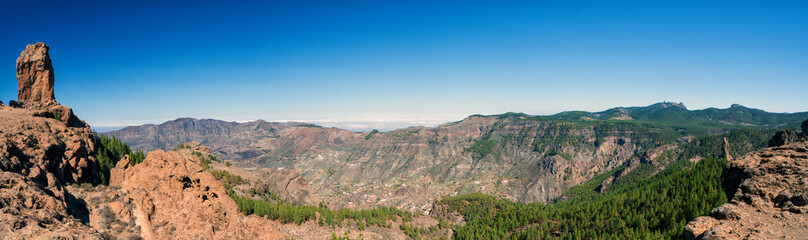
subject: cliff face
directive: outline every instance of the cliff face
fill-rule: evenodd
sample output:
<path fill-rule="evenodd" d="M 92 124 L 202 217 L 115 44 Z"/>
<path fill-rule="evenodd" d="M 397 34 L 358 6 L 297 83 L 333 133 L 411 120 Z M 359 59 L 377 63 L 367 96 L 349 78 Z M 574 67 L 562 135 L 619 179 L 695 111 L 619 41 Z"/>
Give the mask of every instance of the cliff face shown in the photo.
<path fill-rule="evenodd" d="M 685 226 L 685 236 L 691 239 L 804 239 L 808 234 L 808 176 L 808 136 L 797 136 L 789 137 L 791 142 L 775 140 L 791 134 L 780 133 L 770 143 L 785 143 L 785 145 L 777 145 L 754 152 L 729 161 L 722 177 L 724 186 L 730 201 L 712 211 L 709 216 L 698 217 Z"/>

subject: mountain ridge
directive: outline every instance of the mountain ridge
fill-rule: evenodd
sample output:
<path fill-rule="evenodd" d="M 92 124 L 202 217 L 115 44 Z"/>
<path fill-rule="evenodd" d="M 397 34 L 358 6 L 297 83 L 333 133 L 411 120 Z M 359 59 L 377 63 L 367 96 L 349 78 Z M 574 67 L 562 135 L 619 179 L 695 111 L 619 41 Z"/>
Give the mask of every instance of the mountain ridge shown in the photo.
<path fill-rule="evenodd" d="M 585 181 L 595 175 L 620 166 L 627 166 L 627 172 L 640 166 L 651 165 L 653 169 L 663 168 L 684 151 L 679 146 L 697 137 L 726 133 L 741 129 L 757 129 L 763 131 L 778 128 L 795 127 L 808 116 L 808 112 L 779 114 L 739 107 L 711 110 L 687 110 L 682 104 L 658 103 L 643 107 L 615 108 L 593 113 L 586 112 L 564 113 L 546 116 L 536 116 L 513 112 L 496 115 L 472 115 L 461 120 L 432 127 L 413 127 L 381 132 L 356 132 L 301 123 L 276 123 L 261 121 L 239 123 L 205 119 L 183 118 L 163 124 L 129 128 L 109 133 L 142 150 L 171 149 L 181 143 L 195 141 L 210 147 L 212 153 L 221 159 L 247 169 L 267 171 L 273 176 L 299 175 L 310 183 L 302 192 L 318 193 L 314 198 L 342 207 L 364 208 L 380 205 L 427 212 L 428 206 L 438 195 L 469 193 L 478 191 L 511 199 L 520 202 L 552 202 L 568 189 Z M 745 149 L 762 143 L 739 142 Z M 268 182 L 285 182 L 289 179 L 267 179 Z M 308 200 L 295 196 L 281 196 L 288 199 Z M 287 174 L 271 174 L 275 171 L 293 171 Z"/>
<path fill-rule="evenodd" d="M 579 110 L 570 110 L 548 115 L 533 115 L 520 112 L 507 112 L 499 114 L 492 114 L 488 115 L 480 114 L 472 114 L 458 121 L 447 122 L 439 125 L 449 124 L 461 122 L 473 117 L 488 117 L 547 118 L 561 120 L 591 120 L 615 117 L 615 112 L 621 112 L 628 111 L 643 115 L 647 115 L 648 110 L 665 110 L 674 107 L 691 112 L 699 114 L 698 117 L 705 115 L 716 114 L 716 112 L 740 111 L 745 112 L 750 111 L 756 114 L 789 115 L 797 115 L 792 119 L 794 124 L 799 124 L 799 120 L 808 117 L 808 111 L 798 112 L 770 112 L 760 109 L 747 107 L 736 103 L 727 108 L 710 107 L 702 109 L 690 110 L 682 103 L 663 102 L 659 102 L 646 106 L 620 107 L 616 107 L 597 112 L 591 112 Z M 326 127 L 311 123 L 296 121 L 268 121 L 261 119 L 246 121 L 231 121 L 208 118 L 181 117 L 175 119 L 166 121 L 162 123 L 150 123 L 126 126 L 117 130 L 103 131 L 103 133 L 110 133 L 124 131 L 140 127 L 146 127 L 157 126 L 174 122 L 195 121 L 204 121 L 213 120 L 231 124 L 244 124 L 257 123 L 278 124 L 307 125 L 328 128 L 339 129 L 352 132 L 369 132 L 372 130 L 358 131 L 352 131 L 347 129 L 336 127 Z M 385 131 L 384 132 L 394 131 L 411 128 L 420 128 L 426 126 L 407 126 Z M 735 124 L 729 122 L 722 124 L 729 125 L 744 125 L 739 123 Z M 631 120 L 649 120 L 641 118 L 637 119 L 632 116 Z M 786 125 L 779 125 L 777 126 L 766 126 L 769 127 L 786 127 Z M 609 119 L 612 120 L 628 120 L 626 119 Z M 572 118 L 573 115 L 578 118 Z"/>

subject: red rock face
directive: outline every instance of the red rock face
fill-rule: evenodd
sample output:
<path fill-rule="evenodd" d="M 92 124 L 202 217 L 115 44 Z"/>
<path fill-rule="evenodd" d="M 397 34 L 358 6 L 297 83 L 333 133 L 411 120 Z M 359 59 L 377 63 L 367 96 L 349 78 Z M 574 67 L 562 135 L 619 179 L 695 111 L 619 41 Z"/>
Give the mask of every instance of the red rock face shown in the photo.
<path fill-rule="evenodd" d="M 50 101 L 55 101 L 53 86 L 54 86 L 54 74 L 51 60 L 48 53 L 49 47 L 43 43 L 28 44 L 25 49 L 18 58 L 16 66 L 17 72 L 18 94 L 17 98 L 19 102 Z"/>

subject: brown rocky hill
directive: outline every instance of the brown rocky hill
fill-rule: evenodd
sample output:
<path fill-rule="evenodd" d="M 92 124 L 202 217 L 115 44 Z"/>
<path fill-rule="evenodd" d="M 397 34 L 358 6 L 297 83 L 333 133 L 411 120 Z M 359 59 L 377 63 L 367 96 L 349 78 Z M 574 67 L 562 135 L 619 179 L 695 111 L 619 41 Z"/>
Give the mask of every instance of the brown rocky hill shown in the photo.
<path fill-rule="evenodd" d="M 394 206 L 421 211 L 429 209 L 431 202 L 439 196 L 480 191 L 526 202 L 547 201 L 559 196 L 565 190 L 586 180 L 593 175 L 620 165 L 631 157 L 638 147 L 631 139 L 618 136 L 604 137 L 604 144 L 594 147 L 595 136 L 591 129 L 573 133 L 581 137 L 584 147 L 567 147 L 566 151 L 574 155 L 570 162 L 560 156 L 548 156 L 543 152 L 534 151 L 531 141 L 538 136 L 549 134 L 560 134 L 556 124 L 524 123 L 532 129 L 526 134 L 522 130 L 528 127 L 521 124 L 499 128 L 494 127 L 507 121 L 496 117 L 471 117 L 463 121 L 432 128 L 411 128 L 374 134 L 352 132 L 340 129 L 303 125 L 279 125 L 275 123 L 257 122 L 245 123 L 235 128 L 226 122 L 218 126 L 231 126 L 225 130 L 215 130 L 216 134 L 209 135 L 196 131 L 187 134 L 182 130 L 177 134 L 188 136 L 199 134 L 199 138 L 190 138 L 210 146 L 214 154 L 223 159 L 232 160 L 243 168 L 266 172 L 266 176 L 300 176 L 310 184 L 305 191 L 316 194 L 313 198 L 328 202 L 337 207 L 363 208 L 378 205 Z M 530 136 L 517 142 L 497 138 L 496 153 L 475 157 L 469 149 L 483 136 L 495 134 L 521 134 Z M 180 125 L 193 129 L 203 124 L 209 124 L 210 120 L 182 119 L 165 123 L 170 127 L 150 126 L 146 136 L 165 137 L 153 142 L 165 143 L 174 138 L 170 131 Z M 138 144 L 144 128 L 128 128 L 111 133 L 136 147 L 147 146 Z M 250 134 L 232 129 L 258 129 Z M 271 179 L 267 182 L 283 182 L 289 179 Z M 283 196 L 291 201 L 299 196 Z M 275 174 L 283 170 L 286 174 Z M 164 148 L 174 148 L 167 144 Z"/>
<path fill-rule="evenodd" d="M 275 132 L 294 126 L 304 125 L 300 123 L 271 123 L 260 120 L 246 123 L 229 122 L 210 119 L 201 119 L 181 118 L 158 125 L 150 124 L 134 127 L 129 127 L 115 132 L 115 136 L 126 140 L 129 145 L 145 151 L 150 151 L 159 149 L 168 150 L 172 149 L 179 144 L 194 141 L 211 147 L 215 155 L 226 155 L 228 159 L 237 160 L 249 159 L 262 153 L 249 146 L 257 139 L 276 136 Z"/>
<path fill-rule="evenodd" d="M 83 224 L 81 217 L 86 215 L 83 209 L 74 207 L 82 202 L 65 189 L 66 184 L 77 183 L 95 184 L 99 182 L 98 176 L 99 166 L 93 155 L 96 147 L 92 140 L 90 127 L 74 115 L 71 109 L 58 104 L 53 97 L 53 78 L 47 46 L 41 43 L 28 45 L 17 60 L 18 102 L 12 101 L 9 107 L 0 104 L 0 175 L 0 239 L 42 239 L 61 238 L 84 239 L 101 239 L 101 235 L 93 229 Z"/>
<path fill-rule="evenodd" d="M 95 158 L 99 147 L 89 126 L 73 114 L 72 110 L 57 103 L 53 97 L 53 71 L 46 44 L 29 44 L 18 59 L 18 99 L 7 106 L 0 103 L 0 239 L 152 239 L 279 239 L 284 238 L 272 222 L 264 218 L 243 215 L 218 181 L 200 165 L 200 160 L 187 149 L 167 152 L 159 151 L 151 152 L 142 163 L 130 167 L 127 157 L 120 161 L 111 174 L 113 185 L 108 187 L 101 185 L 99 161 Z"/>
<path fill-rule="evenodd" d="M 149 152 L 142 163 L 132 166 L 126 161 L 120 161 L 112 171 L 110 186 L 119 187 L 125 192 L 134 204 L 134 211 L 130 215 L 138 217 L 136 223 L 140 228 L 143 236 L 148 239 L 283 239 L 282 235 L 269 220 L 253 216 L 245 217 L 225 191 L 224 187 L 202 166 L 199 158 L 192 153 L 195 151 L 207 154 L 207 147 L 197 146 L 193 149 L 181 149 L 166 152 L 161 150 Z"/>
<path fill-rule="evenodd" d="M 567 113 L 546 117 L 511 113 L 491 116 L 472 116 L 460 121 L 433 127 L 414 127 L 385 132 L 369 132 L 359 133 L 298 123 L 275 123 L 260 121 L 241 123 L 184 118 L 157 125 L 130 127 L 109 133 L 122 139 L 137 149 L 170 149 L 183 142 L 196 141 L 211 147 L 213 154 L 244 169 L 275 177 L 266 182 L 309 182 L 291 190 L 288 186 L 270 186 L 286 199 L 300 203 L 323 201 L 334 207 L 365 208 L 380 205 L 427 212 L 433 201 L 441 196 L 476 192 L 480 192 L 521 202 L 553 202 L 570 188 L 583 182 L 600 173 L 625 165 L 630 170 L 642 164 L 649 164 L 661 168 L 672 160 L 666 152 L 679 152 L 678 146 L 693 139 L 693 134 L 723 133 L 749 125 L 713 123 L 711 128 L 687 125 L 692 119 L 707 113 L 693 114 L 678 104 L 656 104 L 645 108 L 627 108 L 620 112 L 633 118 L 668 119 L 660 116 L 676 114 L 686 117 L 679 125 L 642 120 L 609 120 L 611 111 L 592 115 L 606 120 L 593 120 L 585 114 Z M 754 122 L 757 127 L 793 125 L 792 119 L 806 114 L 771 114 L 739 106 L 717 111 L 733 117 L 733 122 Z M 771 124 L 756 120 L 761 114 L 773 119 L 784 118 Z M 755 113 L 747 120 L 741 120 L 749 112 Z M 311 194 L 307 197 L 292 192 Z"/>
<path fill-rule="evenodd" d="M 699 217 L 688 223 L 685 229 L 685 236 L 691 239 L 805 239 L 808 235 L 808 120 L 803 125 L 803 136 L 798 136 L 792 132 L 780 132 L 772 140 L 773 146 L 728 161 L 722 178 L 730 201 L 712 210 L 709 216 Z"/>

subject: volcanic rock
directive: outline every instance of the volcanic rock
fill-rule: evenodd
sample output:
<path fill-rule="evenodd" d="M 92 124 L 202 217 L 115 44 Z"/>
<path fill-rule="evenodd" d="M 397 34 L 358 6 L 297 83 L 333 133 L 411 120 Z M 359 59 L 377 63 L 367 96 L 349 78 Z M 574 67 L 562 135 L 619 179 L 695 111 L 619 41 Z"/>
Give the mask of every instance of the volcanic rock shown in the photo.
<path fill-rule="evenodd" d="M 54 90 L 54 74 L 51 60 L 48 53 L 49 47 L 43 43 L 39 43 L 27 45 L 25 50 L 21 53 L 16 62 L 18 90 L 17 101 L 25 103 L 40 101 L 44 102 L 55 101 Z"/>
<path fill-rule="evenodd" d="M 70 208 L 75 198 L 65 190 L 64 185 L 70 183 L 98 183 L 98 163 L 94 157 L 95 145 L 91 137 L 93 132 L 85 123 L 78 127 L 68 125 L 63 121 L 56 119 L 53 113 L 66 110 L 72 117 L 72 111 L 51 101 L 51 106 L 41 109 L 26 109 L 0 105 L 0 239 L 45 239 L 58 238 L 81 239 L 101 239 L 99 233 L 83 224 L 76 216 L 77 209 Z M 76 125 L 83 122 L 75 118 Z"/>
<path fill-rule="evenodd" d="M 0 239 L 103 239 L 99 233 L 83 224 L 80 220 L 73 217 L 64 199 L 65 191 L 53 192 L 44 188 L 38 183 L 18 173 L 4 171 L 0 171 Z"/>
<path fill-rule="evenodd" d="M 808 141 L 803 140 L 776 147 L 766 148 L 729 161 L 722 177 L 729 202 L 711 211 L 710 216 L 697 218 L 686 225 L 684 235 L 691 239 L 803 239 L 808 233 L 808 184 Z"/>
<path fill-rule="evenodd" d="M 144 238 L 163 239 L 177 238 L 194 239 L 280 239 L 284 238 L 268 219 L 252 216 L 244 216 L 237 206 L 227 194 L 223 185 L 215 179 L 211 173 L 203 170 L 198 157 L 194 154 L 195 150 L 208 149 L 193 143 L 191 149 L 179 148 L 173 151 L 158 150 L 147 153 L 146 159 L 142 163 L 132 166 L 121 160 L 111 172 L 110 186 L 118 186 L 131 197 L 135 205 L 134 213 Z"/>
<path fill-rule="evenodd" d="M 86 209 L 82 209 L 80 201 L 65 189 L 65 184 L 99 184 L 99 166 L 94 156 L 96 150 L 90 127 L 75 116 L 70 108 L 60 105 L 54 101 L 53 86 L 53 70 L 48 53 L 48 46 L 42 43 L 28 45 L 17 60 L 18 102 L 10 101 L 9 106 L 0 106 L 0 239 L 102 239 L 98 232 L 84 224 L 80 219 Z"/>
<path fill-rule="evenodd" d="M 55 118 L 53 114 L 64 110 L 75 123 L 84 123 L 73 115 L 69 108 L 58 105 L 51 108 L 35 110 L 7 107 L 0 107 L 0 158 L 0 169 L 25 175 L 49 188 L 58 187 L 65 183 L 98 183 L 97 173 L 99 168 L 96 160 L 93 156 L 95 145 L 91 138 L 92 130 L 85 124 L 79 127 L 67 125 L 64 120 Z"/>

